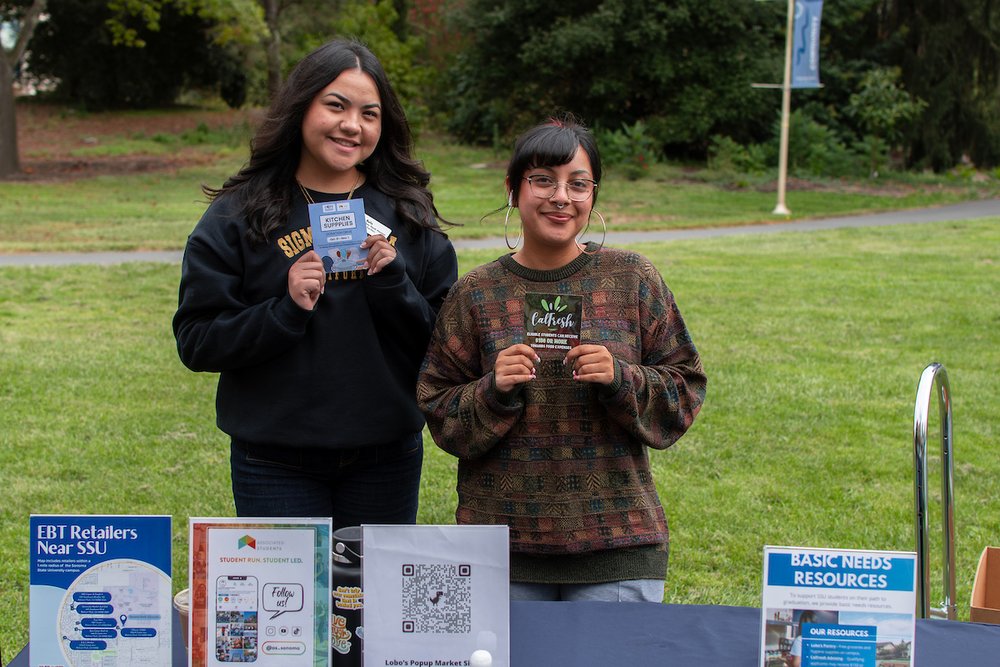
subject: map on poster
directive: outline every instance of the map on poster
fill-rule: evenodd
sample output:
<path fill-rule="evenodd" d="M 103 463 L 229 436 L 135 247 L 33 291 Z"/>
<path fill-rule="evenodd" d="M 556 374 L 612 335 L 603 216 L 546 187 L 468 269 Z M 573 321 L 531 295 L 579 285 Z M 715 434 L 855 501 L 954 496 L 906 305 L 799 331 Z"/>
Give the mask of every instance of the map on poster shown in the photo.
<path fill-rule="evenodd" d="M 30 667 L 158 667 L 171 662 L 171 518 L 167 516 L 83 516 L 31 515 L 30 520 L 31 537 L 30 608 Z"/>
<path fill-rule="evenodd" d="M 253 663 L 259 667 L 300 667 L 304 665 L 328 666 L 330 658 L 330 519 L 208 519 L 192 518 L 190 524 L 190 575 L 192 599 L 189 621 L 189 654 L 191 667 L 227 667 L 233 663 Z"/>
<path fill-rule="evenodd" d="M 908 552 L 866 551 L 765 546 L 764 558 L 760 667 L 909 667 L 913 666 L 915 622 L 916 554 Z"/>
<path fill-rule="evenodd" d="M 364 632 L 364 661 L 366 666 L 408 666 L 469 665 L 472 654 L 479 650 L 490 652 L 493 667 L 509 667 L 509 534 L 507 526 L 484 525 L 410 526 L 363 525 L 362 530 L 364 560 L 362 587 L 365 599 Z"/>

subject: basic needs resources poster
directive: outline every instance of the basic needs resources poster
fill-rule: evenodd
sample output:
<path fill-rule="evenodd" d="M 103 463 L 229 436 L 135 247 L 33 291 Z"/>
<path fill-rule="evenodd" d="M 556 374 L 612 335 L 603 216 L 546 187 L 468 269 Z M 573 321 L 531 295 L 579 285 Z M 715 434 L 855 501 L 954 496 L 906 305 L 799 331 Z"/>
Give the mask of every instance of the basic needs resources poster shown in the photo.
<path fill-rule="evenodd" d="M 785 665 L 786 658 L 799 657 L 802 667 L 909 667 L 913 665 L 915 618 L 916 555 L 911 552 L 841 550 L 766 546 L 764 552 L 764 567 L 760 666 Z"/>
<path fill-rule="evenodd" d="M 190 524 L 190 576 L 192 596 L 189 631 L 190 643 L 189 654 L 191 667 L 227 667 L 233 663 L 253 663 L 258 667 L 328 667 L 330 660 L 330 519 L 210 519 L 192 518 Z"/>
<path fill-rule="evenodd" d="M 93 516 L 31 515 L 30 520 L 30 667 L 79 667 L 97 665 L 104 667 L 161 667 L 171 663 L 171 518 L 167 516 Z"/>

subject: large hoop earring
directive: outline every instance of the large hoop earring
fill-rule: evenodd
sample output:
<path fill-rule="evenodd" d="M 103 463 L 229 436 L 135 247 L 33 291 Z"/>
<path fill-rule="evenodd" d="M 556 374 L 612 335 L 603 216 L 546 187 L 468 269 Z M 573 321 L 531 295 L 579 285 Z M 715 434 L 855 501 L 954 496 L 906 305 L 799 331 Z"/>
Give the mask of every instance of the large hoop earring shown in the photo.
<path fill-rule="evenodd" d="M 512 194 L 509 192 L 507 208 L 505 215 L 504 228 L 504 236 L 507 247 L 511 250 L 515 250 L 518 246 L 521 240 L 523 232 L 523 228 L 519 225 L 518 234 L 515 240 L 512 244 L 509 238 L 508 223 L 509 225 L 509 218 L 513 209 Z"/>
<path fill-rule="evenodd" d="M 590 217 L 589 215 L 587 225 L 583 231 L 577 239 L 577 243 L 581 245 L 585 254 L 595 254 L 601 250 L 605 244 L 607 232 L 607 226 L 603 216 L 597 209 L 592 209 L 591 214 L 596 214 L 602 223 L 603 233 L 602 239 L 597 249 L 590 252 L 586 251 L 586 243 L 581 243 L 581 239 L 589 228 L 590 224 Z"/>

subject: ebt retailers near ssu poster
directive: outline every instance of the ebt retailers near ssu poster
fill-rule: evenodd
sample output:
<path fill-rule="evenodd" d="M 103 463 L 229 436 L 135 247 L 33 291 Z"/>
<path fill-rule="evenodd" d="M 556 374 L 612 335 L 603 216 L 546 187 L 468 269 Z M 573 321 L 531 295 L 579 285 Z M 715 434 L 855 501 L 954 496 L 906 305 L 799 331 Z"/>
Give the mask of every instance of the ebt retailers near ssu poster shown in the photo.
<path fill-rule="evenodd" d="M 908 552 L 841 550 L 767 546 L 764 551 L 764 567 L 760 667 L 909 667 L 913 666 L 915 619 L 916 554 Z"/>
<path fill-rule="evenodd" d="M 171 517 L 165 516 L 31 515 L 30 520 L 30 640 L 29 659 L 31 667 L 158 667 L 171 664 Z"/>
<path fill-rule="evenodd" d="M 260 667 L 328 667 L 330 659 L 330 519 L 216 519 L 192 518 L 190 524 L 190 577 L 191 595 L 189 660 L 191 667 L 227 667 L 235 663 L 252 663 Z"/>

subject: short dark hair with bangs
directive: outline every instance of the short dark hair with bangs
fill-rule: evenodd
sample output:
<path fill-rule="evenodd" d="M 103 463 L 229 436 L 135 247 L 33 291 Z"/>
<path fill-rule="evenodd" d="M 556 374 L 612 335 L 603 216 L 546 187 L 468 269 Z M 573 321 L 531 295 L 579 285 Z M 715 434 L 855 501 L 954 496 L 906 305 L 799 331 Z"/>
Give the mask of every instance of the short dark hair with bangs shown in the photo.
<path fill-rule="evenodd" d="M 507 182 L 511 191 L 513 201 L 516 205 L 525 172 L 532 168 L 561 166 L 572 160 L 578 148 L 582 148 L 590 160 L 593 180 L 599 184 L 602 172 L 601 161 L 596 141 L 590 131 L 579 121 L 572 117 L 551 120 L 534 127 L 520 135 L 515 142 L 514 152 L 507 169 Z M 598 190 L 594 190 L 593 201 L 596 202 Z"/>

